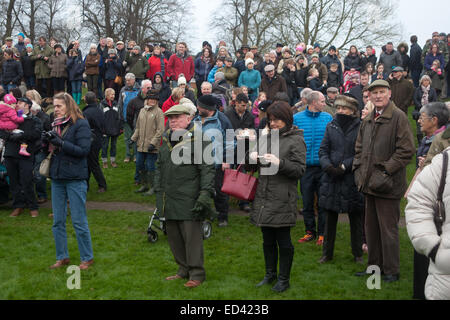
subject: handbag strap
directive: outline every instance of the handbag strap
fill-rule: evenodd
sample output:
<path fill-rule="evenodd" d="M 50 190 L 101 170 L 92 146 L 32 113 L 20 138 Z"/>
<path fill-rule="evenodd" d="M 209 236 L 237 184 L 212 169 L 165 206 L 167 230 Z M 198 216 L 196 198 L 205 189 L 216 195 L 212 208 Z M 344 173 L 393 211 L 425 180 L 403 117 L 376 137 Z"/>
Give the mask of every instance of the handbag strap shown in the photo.
<path fill-rule="evenodd" d="M 445 189 L 446 177 L 448 166 L 448 154 L 447 152 L 443 152 L 443 164 L 441 178 L 437 196 L 437 200 L 442 202 L 444 187 Z"/>
<path fill-rule="evenodd" d="M 436 226 L 437 232 L 439 236 L 442 234 L 442 226 L 444 222 L 446 217 L 445 212 L 445 207 L 442 200 L 443 198 L 443 193 L 445 186 L 446 182 L 446 178 L 448 166 L 448 154 L 447 152 L 443 152 L 443 164 L 440 183 L 437 196 L 437 206 L 434 207 L 434 221 Z"/>

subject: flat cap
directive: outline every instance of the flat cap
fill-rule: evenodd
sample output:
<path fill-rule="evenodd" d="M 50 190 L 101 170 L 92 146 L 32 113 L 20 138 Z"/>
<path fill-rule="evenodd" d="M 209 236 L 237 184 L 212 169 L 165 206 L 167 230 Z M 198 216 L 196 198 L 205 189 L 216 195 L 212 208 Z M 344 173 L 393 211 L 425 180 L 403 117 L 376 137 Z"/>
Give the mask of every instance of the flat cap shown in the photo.
<path fill-rule="evenodd" d="M 388 82 L 384 80 L 377 80 L 373 82 L 372 82 L 368 88 L 369 91 L 372 91 L 374 88 L 379 87 L 385 87 L 389 89 L 390 89 L 390 86 Z"/>
<path fill-rule="evenodd" d="M 166 116 L 177 115 L 181 114 L 185 114 L 190 115 L 191 111 L 191 107 L 190 109 L 186 104 L 179 104 L 173 106 L 163 114 Z"/>

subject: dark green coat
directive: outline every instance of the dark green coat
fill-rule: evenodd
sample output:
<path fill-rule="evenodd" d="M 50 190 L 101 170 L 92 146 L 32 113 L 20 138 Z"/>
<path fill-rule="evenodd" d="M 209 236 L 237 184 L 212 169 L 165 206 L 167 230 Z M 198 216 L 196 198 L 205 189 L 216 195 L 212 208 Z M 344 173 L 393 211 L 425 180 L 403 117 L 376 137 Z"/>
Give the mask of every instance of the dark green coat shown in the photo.
<path fill-rule="evenodd" d="M 298 181 L 303 174 L 306 168 L 306 147 L 303 136 L 303 131 L 293 128 L 284 133 L 280 134 L 279 145 L 279 153 L 280 165 L 278 171 L 275 175 L 264 175 L 260 167 L 258 185 L 250 216 L 250 222 L 259 227 L 280 227 L 295 226 L 296 222 L 298 193 L 297 188 Z M 272 152 L 270 144 L 267 149 L 268 154 Z M 264 143 L 260 138 L 259 144 Z M 270 141 L 270 134 L 266 141 Z"/>
<path fill-rule="evenodd" d="M 204 137 L 200 129 L 194 134 L 196 126 L 191 125 L 190 129 L 182 136 L 182 140 L 173 147 L 169 141 L 170 129 L 164 133 L 162 138 L 163 142 L 160 148 L 156 165 L 155 177 L 154 182 L 155 192 L 161 192 L 163 197 L 163 208 L 161 214 L 168 220 L 194 220 L 191 210 L 195 205 L 197 199 L 201 191 L 207 191 L 212 198 L 214 191 L 214 185 L 215 171 L 214 164 L 190 164 L 194 162 L 194 146 L 195 140 L 199 137 Z M 183 156 L 187 150 L 189 154 L 188 159 L 188 164 L 175 164 L 172 160 L 172 154 Z M 203 141 L 202 146 L 202 154 L 205 149 L 210 143 L 210 141 Z"/>
<path fill-rule="evenodd" d="M 48 57 L 49 58 L 53 55 L 54 51 L 51 47 L 47 45 L 46 44 L 44 48 L 42 48 L 38 45 L 34 47 L 31 59 L 35 61 L 35 74 L 37 79 L 46 79 L 50 78 L 50 73 L 51 71 L 48 65 L 48 61 L 44 61 L 44 57 Z M 40 59 L 38 56 L 41 55 Z"/>
<path fill-rule="evenodd" d="M 147 71 L 148 71 L 149 67 L 149 65 L 147 59 L 140 54 L 136 55 L 132 53 L 130 53 L 126 58 L 128 73 L 133 73 L 137 79 L 144 79 Z"/>

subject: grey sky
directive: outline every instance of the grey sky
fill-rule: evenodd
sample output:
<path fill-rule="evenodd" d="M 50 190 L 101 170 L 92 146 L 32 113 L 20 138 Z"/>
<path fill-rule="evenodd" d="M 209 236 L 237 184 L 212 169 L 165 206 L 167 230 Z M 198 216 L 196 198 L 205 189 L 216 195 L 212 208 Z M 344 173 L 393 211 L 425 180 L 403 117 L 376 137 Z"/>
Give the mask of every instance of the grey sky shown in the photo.
<path fill-rule="evenodd" d="M 450 11 L 450 1 L 446 0 L 391 0 L 397 4 L 397 16 L 402 25 L 402 39 L 409 43 L 409 38 L 412 34 L 416 34 L 419 39 L 419 43 L 422 47 L 427 39 L 431 38 L 431 33 L 435 31 L 450 33 L 450 19 L 447 18 Z M 193 39 L 188 41 L 193 52 L 199 52 L 202 43 L 205 39 L 210 42 L 215 49 L 218 41 L 215 36 L 209 29 L 209 24 L 212 13 L 223 1 L 221 0 L 193 0 L 193 12 L 195 15 L 192 24 L 192 29 Z"/>

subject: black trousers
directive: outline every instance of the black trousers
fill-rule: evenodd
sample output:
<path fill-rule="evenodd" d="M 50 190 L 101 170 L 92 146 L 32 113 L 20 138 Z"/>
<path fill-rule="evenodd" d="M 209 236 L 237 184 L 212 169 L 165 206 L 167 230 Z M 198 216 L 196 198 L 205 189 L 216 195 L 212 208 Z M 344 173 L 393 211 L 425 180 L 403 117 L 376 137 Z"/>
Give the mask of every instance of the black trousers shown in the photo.
<path fill-rule="evenodd" d="M 31 210 L 37 210 L 38 206 L 34 189 L 33 177 L 34 159 L 34 155 L 25 159 L 21 158 L 5 157 L 5 162 L 8 175 L 10 179 L 10 189 L 13 201 L 12 208 L 25 208 L 27 207 Z"/>
<path fill-rule="evenodd" d="M 418 299 L 425 300 L 425 285 L 428 274 L 429 262 L 429 258 L 424 255 L 420 254 L 414 249 L 413 272 L 413 299 Z"/>
<path fill-rule="evenodd" d="M 89 170 L 88 187 L 89 185 L 89 181 L 91 173 L 95 176 L 94 177 L 98 184 L 99 188 L 103 188 L 105 189 L 107 188 L 106 181 L 99 163 L 99 153 L 101 148 L 101 144 L 95 140 L 92 143 L 90 152 L 88 156 L 88 172 Z"/>
<path fill-rule="evenodd" d="M 294 249 L 291 239 L 291 235 L 290 233 L 291 227 L 283 227 L 279 228 L 269 227 L 261 227 L 262 234 L 263 238 L 263 246 L 277 246 L 280 248 L 290 248 Z"/>
<path fill-rule="evenodd" d="M 223 184 L 224 172 L 221 167 L 217 167 L 219 168 L 216 168 L 215 181 L 215 191 L 214 202 L 216 210 L 218 213 L 218 220 L 221 221 L 228 221 L 229 202 L 229 196 L 221 191 L 222 186 Z"/>
<path fill-rule="evenodd" d="M 326 256 L 330 258 L 333 258 L 337 226 L 339 214 L 336 212 L 325 210 L 326 214 L 325 233 L 324 237 L 323 250 L 323 256 Z M 348 214 L 350 222 L 351 242 L 352 253 L 355 258 L 363 256 L 362 247 L 362 237 L 363 231 L 362 216 L 362 212 L 350 212 Z"/>
<path fill-rule="evenodd" d="M 51 78 L 46 78 L 48 79 L 37 79 L 36 82 L 37 91 L 41 94 L 42 97 L 52 97 L 53 95 L 53 88 Z M 44 85 L 45 85 L 45 89 L 44 90 Z"/>

